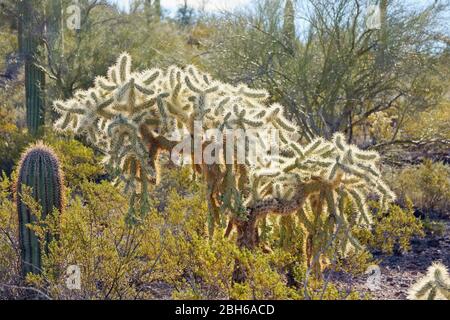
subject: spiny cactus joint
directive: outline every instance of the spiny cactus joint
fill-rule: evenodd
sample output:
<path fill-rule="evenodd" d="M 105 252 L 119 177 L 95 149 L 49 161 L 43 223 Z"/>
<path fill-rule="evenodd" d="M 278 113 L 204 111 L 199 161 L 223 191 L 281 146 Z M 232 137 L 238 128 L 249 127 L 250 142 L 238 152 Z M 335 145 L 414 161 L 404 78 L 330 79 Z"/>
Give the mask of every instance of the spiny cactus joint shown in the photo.
<path fill-rule="evenodd" d="M 416 283 L 409 289 L 408 296 L 408 300 L 450 300 L 450 277 L 448 272 L 446 268 L 442 263 L 436 262 L 431 265 L 427 270 L 427 274 Z"/>

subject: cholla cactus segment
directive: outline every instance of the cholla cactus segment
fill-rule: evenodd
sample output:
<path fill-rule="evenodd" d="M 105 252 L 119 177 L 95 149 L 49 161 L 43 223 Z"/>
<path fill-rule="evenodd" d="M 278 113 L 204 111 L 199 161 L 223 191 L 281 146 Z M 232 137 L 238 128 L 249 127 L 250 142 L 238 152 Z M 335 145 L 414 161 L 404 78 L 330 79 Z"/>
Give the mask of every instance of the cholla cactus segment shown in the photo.
<path fill-rule="evenodd" d="M 208 74 L 200 72 L 193 66 L 188 66 L 184 69 L 173 66 L 166 71 L 158 69 L 151 69 L 140 72 L 133 71 L 131 57 L 124 52 L 118 59 L 116 64 L 108 69 L 107 77 L 97 77 L 93 88 L 75 93 L 74 98 L 66 101 L 54 101 L 54 108 L 61 116 L 54 126 L 61 130 L 72 130 L 79 134 L 85 134 L 91 143 L 101 148 L 111 158 L 117 157 L 117 141 L 123 141 L 115 134 L 125 130 L 117 129 L 114 134 L 110 127 L 125 126 L 128 132 L 131 125 L 135 128 L 134 139 L 125 139 L 127 143 L 143 143 L 146 139 L 141 133 L 143 127 L 154 135 L 173 141 L 174 131 L 193 133 L 195 121 L 202 121 L 204 129 L 217 128 L 244 129 L 242 130 L 255 129 L 265 126 L 279 129 L 285 139 L 294 131 L 294 125 L 282 116 L 282 107 L 279 105 L 268 107 L 264 104 L 268 96 L 267 91 L 251 89 L 244 85 L 233 86 L 213 80 Z M 141 150 L 140 146 L 134 145 L 131 150 Z M 127 119 L 126 122 L 117 123 L 117 119 Z"/>
<path fill-rule="evenodd" d="M 279 157 L 276 167 L 280 168 L 277 173 L 276 169 L 272 174 L 267 174 L 267 168 L 259 168 L 254 171 L 255 177 L 266 176 L 256 181 L 263 186 L 269 180 L 290 190 L 282 192 L 292 194 L 300 181 L 306 181 L 314 178 L 326 181 L 336 189 L 344 191 L 353 201 L 357 210 L 363 215 L 364 220 L 369 221 L 367 209 L 365 205 L 366 197 L 369 193 L 374 192 L 382 199 L 383 205 L 394 200 L 395 196 L 388 186 L 382 181 L 380 172 L 376 165 L 380 157 L 374 152 L 362 151 L 355 146 L 346 144 L 343 134 L 337 133 L 330 142 L 320 138 L 316 139 L 304 147 L 292 142 L 289 145 L 294 157 Z"/>
<path fill-rule="evenodd" d="M 411 287 L 408 292 L 408 300 L 450 300 L 450 277 L 448 272 L 445 266 L 441 263 L 435 262 L 427 269 L 427 274 Z"/>
<path fill-rule="evenodd" d="M 153 69 L 133 72 L 131 57 L 125 52 L 118 59 L 116 64 L 108 69 L 107 77 L 97 77 L 94 87 L 86 91 L 77 91 L 72 99 L 65 101 L 55 101 L 54 108 L 61 116 L 55 126 L 62 130 L 71 129 L 77 133 L 87 135 L 88 140 L 106 153 L 105 161 L 112 167 L 122 173 L 119 181 L 124 181 L 127 187 L 134 192 L 144 189 L 142 184 L 156 180 L 157 170 L 156 162 L 160 150 L 170 150 L 178 143 L 184 141 L 184 136 L 191 136 L 195 134 L 197 123 L 201 123 L 202 129 L 237 130 L 247 133 L 254 132 L 260 148 L 267 149 L 272 142 L 279 146 L 280 154 L 268 154 L 267 159 L 258 158 L 252 163 L 247 162 L 241 171 L 234 163 L 231 169 L 222 163 L 207 175 L 215 182 L 214 193 L 213 198 L 218 199 L 227 193 L 222 190 L 232 190 L 242 192 L 242 204 L 249 208 L 259 201 L 269 198 L 278 200 L 270 203 L 279 204 L 299 198 L 300 186 L 309 181 L 314 182 L 311 190 L 330 193 L 326 206 L 344 225 L 345 219 L 340 219 L 339 202 L 343 197 L 350 198 L 362 224 L 370 224 L 371 218 L 366 206 L 367 196 L 373 192 L 377 193 L 384 209 L 396 197 L 382 180 L 377 165 L 379 158 L 378 153 L 363 151 L 347 143 L 344 136 L 338 132 L 330 142 L 318 137 L 304 147 L 297 143 L 296 125 L 285 116 L 283 106 L 279 104 L 267 105 L 268 91 L 252 89 L 242 84 L 235 86 L 217 81 L 193 66 L 182 68 L 171 66 L 167 70 Z M 240 185 L 227 178 L 227 172 L 239 172 Z M 262 132 L 277 131 L 278 139 L 265 137 Z M 202 139 L 202 146 L 217 142 Z M 242 214 L 241 206 L 228 205 L 227 208 L 239 207 Z M 211 170 L 212 167 L 204 166 L 201 170 Z M 245 152 L 249 151 L 246 144 Z"/>
<path fill-rule="evenodd" d="M 350 224 L 344 213 L 344 203 L 346 199 L 351 201 L 358 224 L 362 226 L 370 226 L 372 222 L 371 214 L 366 204 L 368 195 L 374 193 L 379 196 L 382 206 L 386 210 L 386 204 L 394 200 L 395 196 L 386 184 L 382 181 L 380 172 L 376 165 L 379 160 L 378 154 L 360 150 L 355 146 L 347 144 L 343 135 L 337 132 L 331 141 L 327 141 L 321 138 L 317 138 L 304 147 L 294 142 L 290 142 L 284 156 L 273 159 L 272 168 L 262 167 L 254 168 L 251 172 L 251 184 L 253 191 L 246 201 L 249 207 L 268 197 L 288 201 L 298 199 L 304 199 L 319 193 L 323 199 L 321 207 L 326 211 L 334 224 L 333 228 L 340 231 L 340 242 L 343 255 L 352 248 L 357 249 L 361 246 L 352 234 Z M 307 197 L 303 195 L 309 191 L 302 188 L 303 183 L 314 181 L 312 191 Z M 302 220 L 307 225 L 309 221 Z"/>

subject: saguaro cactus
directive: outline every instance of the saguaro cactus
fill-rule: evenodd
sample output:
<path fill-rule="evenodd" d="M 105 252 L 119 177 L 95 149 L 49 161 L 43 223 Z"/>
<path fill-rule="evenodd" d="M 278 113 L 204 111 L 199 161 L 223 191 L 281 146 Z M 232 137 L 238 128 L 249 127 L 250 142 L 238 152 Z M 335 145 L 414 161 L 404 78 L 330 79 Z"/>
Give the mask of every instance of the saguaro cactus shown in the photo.
<path fill-rule="evenodd" d="M 26 119 L 29 132 L 33 135 L 37 134 L 40 126 L 44 124 L 44 103 L 45 73 L 36 66 L 36 57 L 38 50 L 38 45 L 39 41 L 37 36 L 38 30 L 33 22 L 33 17 L 35 12 L 33 8 L 32 0 L 23 0 L 18 3 L 20 12 L 19 21 L 19 41 L 20 51 L 25 60 L 25 82 L 26 104 Z"/>
<path fill-rule="evenodd" d="M 41 207 L 41 218 L 43 219 L 56 208 L 61 212 L 63 207 L 63 179 L 58 158 L 50 148 L 40 143 L 32 146 L 25 151 L 20 162 L 16 187 L 16 200 L 19 224 L 19 235 L 22 263 L 22 272 L 25 277 L 27 273 L 39 273 L 41 269 L 41 249 L 37 235 L 26 225 L 37 221 L 36 217 L 30 212 L 30 208 L 23 202 L 23 186 L 31 187 L 32 195 Z M 50 240 L 50 235 L 48 235 L 46 240 Z"/>
<path fill-rule="evenodd" d="M 380 3 L 380 12 L 381 28 L 379 32 L 379 46 L 380 44 L 379 53 L 377 59 L 378 59 L 378 63 L 384 68 L 386 63 L 386 56 L 388 36 L 387 16 L 388 6 L 388 1 L 386 0 L 381 0 Z"/>
<path fill-rule="evenodd" d="M 285 6 L 284 11 L 283 30 L 283 34 L 286 47 L 293 53 L 295 48 L 296 35 L 295 28 L 295 12 L 294 5 L 292 1 L 293 0 L 287 0 Z"/>

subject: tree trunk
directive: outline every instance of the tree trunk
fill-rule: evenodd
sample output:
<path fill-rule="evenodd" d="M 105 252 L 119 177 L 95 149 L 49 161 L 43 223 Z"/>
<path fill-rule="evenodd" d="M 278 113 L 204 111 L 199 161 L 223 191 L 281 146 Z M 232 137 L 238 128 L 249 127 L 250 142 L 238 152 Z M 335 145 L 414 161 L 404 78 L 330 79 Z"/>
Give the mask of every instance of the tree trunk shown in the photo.
<path fill-rule="evenodd" d="M 252 214 L 246 221 L 239 221 L 235 222 L 237 234 L 237 243 L 239 248 L 242 249 L 255 250 L 259 243 L 259 237 L 257 225 L 257 220 L 258 216 L 256 214 Z M 244 283 L 247 277 L 247 273 L 244 267 L 240 261 L 236 260 L 232 280 L 236 283 Z"/>
<path fill-rule="evenodd" d="M 236 220 L 232 221 L 236 227 L 237 235 L 237 243 L 240 249 L 255 250 L 259 244 L 258 221 L 268 214 L 276 214 L 284 216 L 294 213 L 300 209 L 310 194 L 319 191 L 321 186 L 317 181 L 313 181 L 307 184 L 303 184 L 299 185 L 297 195 L 290 200 L 286 200 L 274 198 L 260 201 L 248 209 L 247 220 Z M 235 261 L 235 269 L 233 273 L 233 282 L 240 283 L 244 282 L 247 277 L 247 272 L 240 261 Z M 227 229 L 227 234 L 229 233 Z"/>

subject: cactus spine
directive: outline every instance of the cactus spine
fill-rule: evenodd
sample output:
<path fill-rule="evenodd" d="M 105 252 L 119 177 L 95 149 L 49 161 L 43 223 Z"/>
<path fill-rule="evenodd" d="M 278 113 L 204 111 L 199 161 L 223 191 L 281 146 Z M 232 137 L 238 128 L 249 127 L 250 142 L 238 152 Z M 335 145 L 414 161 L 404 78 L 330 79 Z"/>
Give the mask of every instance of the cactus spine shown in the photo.
<path fill-rule="evenodd" d="M 38 133 L 39 129 L 44 123 L 44 109 L 45 99 L 44 95 L 45 81 L 45 73 L 36 66 L 36 56 L 38 52 L 38 38 L 36 34 L 38 31 L 34 25 L 33 20 L 33 15 L 35 12 L 33 8 L 32 0 L 23 0 L 19 2 L 19 10 L 20 14 L 19 19 L 19 41 L 20 51 L 25 60 L 25 83 L 26 105 L 26 116 L 27 128 L 32 135 L 36 135 Z"/>
<path fill-rule="evenodd" d="M 448 272 L 445 266 L 441 263 L 433 263 L 428 269 L 426 276 L 421 279 L 409 289 L 408 296 L 408 300 L 450 300 L 450 277 Z"/>
<path fill-rule="evenodd" d="M 63 179 L 58 158 L 50 148 L 40 143 L 30 147 L 23 153 L 18 170 L 18 175 L 16 183 L 16 201 L 19 225 L 19 238 L 21 251 L 22 265 L 22 273 L 24 277 L 29 273 L 39 273 L 41 269 L 41 249 L 38 237 L 27 225 L 36 222 L 37 218 L 33 215 L 28 206 L 24 203 L 22 191 L 24 186 L 30 187 L 33 197 L 41 207 L 41 219 L 43 219 L 56 208 L 60 213 L 63 208 Z M 50 241 L 50 235 L 47 235 L 46 241 Z"/>

